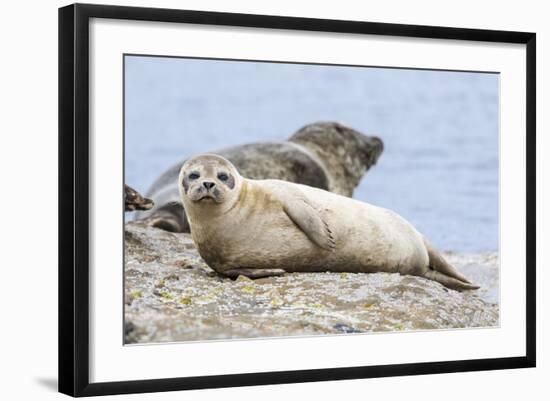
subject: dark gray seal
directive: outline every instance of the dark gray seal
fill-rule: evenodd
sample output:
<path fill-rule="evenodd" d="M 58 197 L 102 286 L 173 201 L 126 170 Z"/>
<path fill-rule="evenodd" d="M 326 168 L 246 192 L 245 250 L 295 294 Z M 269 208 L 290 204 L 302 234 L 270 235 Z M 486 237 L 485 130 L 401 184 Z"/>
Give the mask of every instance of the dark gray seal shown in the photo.
<path fill-rule="evenodd" d="M 263 179 L 278 179 L 327 190 L 342 195 L 351 197 L 354 190 L 360 182 L 365 172 L 376 163 L 383 150 L 383 141 L 375 136 L 367 136 L 351 128 L 335 122 L 318 122 L 304 126 L 284 142 L 271 142 L 247 144 L 226 148 L 212 153 L 220 155 L 231 162 L 245 178 L 258 180 Z M 149 211 L 137 213 L 136 219 L 147 219 L 151 225 L 173 232 L 189 232 L 190 230 L 180 198 L 178 187 L 178 176 L 185 159 L 167 170 L 159 176 L 148 191 L 146 196 L 153 199 L 155 207 Z"/>
<path fill-rule="evenodd" d="M 135 190 L 129 186 L 125 184 L 125 211 L 147 210 L 151 209 L 154 205 L 153 201 L 144 197 Z"/>

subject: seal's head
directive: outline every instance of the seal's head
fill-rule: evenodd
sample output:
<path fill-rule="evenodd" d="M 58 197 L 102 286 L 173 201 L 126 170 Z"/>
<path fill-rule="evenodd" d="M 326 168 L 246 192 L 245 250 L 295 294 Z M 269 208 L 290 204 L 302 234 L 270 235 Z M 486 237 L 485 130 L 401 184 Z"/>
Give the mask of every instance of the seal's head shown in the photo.
<path fill-rule="evenodd" d="M 194 209 L 207 207 L 212 212 L 224 209 L 233 203 L 237 200 L 242 179 L 235 167 L 229 161 L 222 157 L 214 154 L 205 154 L 191 158 L 184 163 L 180 171 L 179 178 L 179 187 L 181 197 L 186 209 L 190 208 Z"/>
<path fill-rule="evenodd" d="M 302 128 L 289 138 L 290 142 L 300 144 L 313 152 L 322 162 L 331 177 L 328 190 L 347 196 L 352 196 L 354 188 L 358 185 L 364 174 L 370 167 L 376 163 L 383 150 L 383 141 L 378 137 L 365 135 L 351 128 L 336 122 L 320 122 L 311 124 Z"/>
<path fill-rule="evenodd" d="M 150 199 L 144 197 L 135 190 L 127 185 L 125 185 L 125 211 L 149 210 L 154 206 L 154 202 Z"/>

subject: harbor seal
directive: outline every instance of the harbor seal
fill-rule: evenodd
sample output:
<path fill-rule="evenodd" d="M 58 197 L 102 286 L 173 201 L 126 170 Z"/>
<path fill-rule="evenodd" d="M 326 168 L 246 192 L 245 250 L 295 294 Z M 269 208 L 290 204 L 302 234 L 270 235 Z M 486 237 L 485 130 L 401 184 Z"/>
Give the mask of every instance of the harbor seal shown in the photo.
<path fill-rule="evenodd" d="M 125 191 L 125 211 L 147 210 L 151 209 L 154 205 L 153 201 L 151 199 L 145 198 L 135 190 L 126 184 L 124 187 Z"/>
<path fill-rule="evenodd" d="M 302 127 L 285 142 L 271 142 L 246 144 L 223 149 L 214 153 L 221 155 L 232 162 L 244 177 L 255 179 L 278 179 L 308 185 L 351 197 L 355 188 L 361 180 L 365 172 L 376 163 L 383 150 L 383 141 L 377 137 L 365 135 L 344 125 L 334 122 L 319 122 Z M 150 211 L 136 214 L 136 219 L 146 219 L 152 226 L 175 232 L 189 232 L 189 225 L 179 197 L 177 178 L 184 161 L 183 160 L 160 175 L 145 194 L 154 200 L 156 206 Z"/>
<path fill-rule="evenodd" d="M 191 226 L 191 234 L 201 256 L 207 264 L 220 274 L 230 277 L 242 275 L 254 278 L 283 274 L 287 272 L 384 272 L 414 275 L 437 281 L 447 287 L 458 290 L 479 289 L 449 264 L 411 224 L 394 212 L 320 189 L 279 180 L 255 180 L 243 178 L 229 161 L 218 155 L 207 154 L 194 157 L 185 162 L 180 171 L 179 184 L 180 195 Z"/>

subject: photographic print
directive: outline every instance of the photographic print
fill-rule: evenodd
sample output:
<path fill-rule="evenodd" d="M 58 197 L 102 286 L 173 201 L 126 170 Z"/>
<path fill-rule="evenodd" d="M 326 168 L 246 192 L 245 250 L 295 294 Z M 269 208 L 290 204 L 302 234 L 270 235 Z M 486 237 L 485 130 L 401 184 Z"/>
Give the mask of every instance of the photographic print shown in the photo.
<path fill-rule="evenodd" d="M 499 73 L 439 70 L 155 56 L 128 53 L 124 56 L 124 218 L 124 344 L 133 344 L 328 335 L 356 335 L 374 333 L 499 327 Z"/>
<path fill-rule="evenodd" d="M 167 9 L 77 4 L 59 9 L 59 292 L 58 348 L 59 392 L 82 396 L 323 381 L 535 367 L 536 358 L 536 33 L 437 26 Z"/>

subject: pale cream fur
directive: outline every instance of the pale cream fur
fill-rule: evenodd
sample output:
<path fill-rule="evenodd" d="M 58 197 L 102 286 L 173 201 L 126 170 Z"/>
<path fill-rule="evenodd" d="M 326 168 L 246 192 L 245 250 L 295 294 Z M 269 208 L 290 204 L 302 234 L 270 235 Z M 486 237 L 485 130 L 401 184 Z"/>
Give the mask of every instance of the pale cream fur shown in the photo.
<path fill-rule="evenodd" d="M 221 274 L 238 269 L 280 269 L 286 272 L 391 272 L 421 276 L 438 281 L 452 289 L 477 289 L 442 258 L 410 223 L 392 211 L 319 189 L 278 180 L 251 180 L 241 177 L 231 163 L 218 156 L 204 155 L 189 160 L 182 167 L 179 179 L 181 197 L 188 215 L 193 238 L 201 255 L 212 268 Z M 234 189 L 225 188 L 218 182 L 223 193 L 223 202 L 219 203 L 210 200 L 192 201 L 188 196 L 194 189 L 192 184 L 187 191 L 181 185 L 186 174 L 201 167 L 208 158 L 210 174 L 202 177 L 195 185 L 201 185 L 202 180 L 215 180 L 215 171 L 220 168 L 230 171 L 235 178 Z M 318 230 L 327 232 L 311 232 Z"/>

